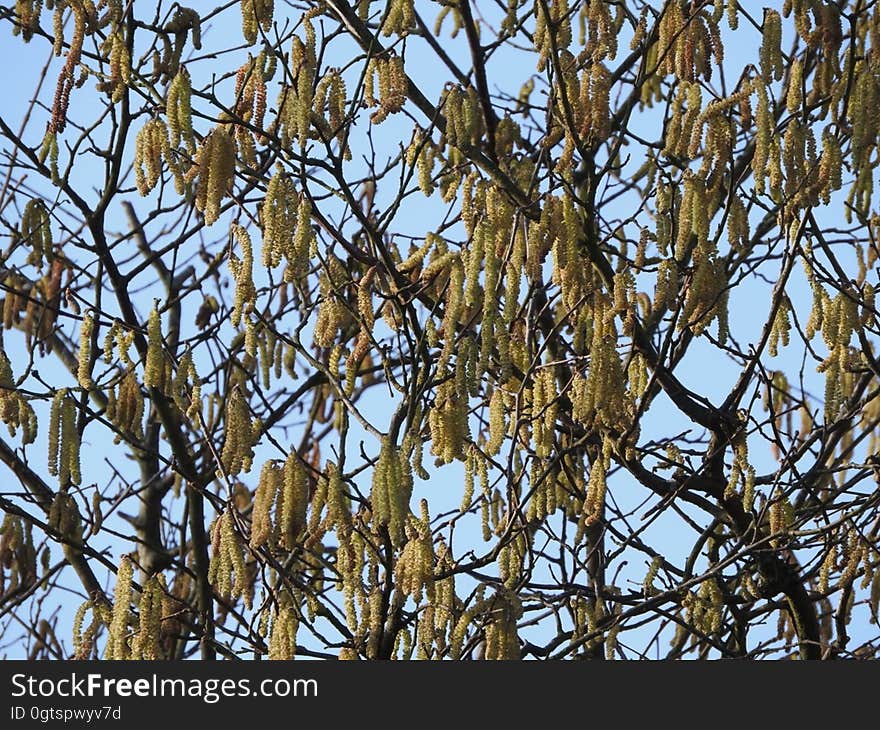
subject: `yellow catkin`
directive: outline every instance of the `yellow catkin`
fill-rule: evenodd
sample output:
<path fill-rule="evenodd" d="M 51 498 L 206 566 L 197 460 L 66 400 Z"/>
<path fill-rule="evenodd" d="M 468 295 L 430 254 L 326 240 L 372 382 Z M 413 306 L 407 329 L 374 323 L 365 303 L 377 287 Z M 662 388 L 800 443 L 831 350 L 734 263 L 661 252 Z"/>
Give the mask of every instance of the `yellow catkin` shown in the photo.
<path fill-rule="evenodd" d="M 170 134 L 170 144 L 176 149 L 182 142 L 190 155 L 196 153 L 196 146 L 192 122 L 191 97 L 192 93 L 190 75 L 182 65 L 177 74 L 169 85 L 166 100 L 166 112 Z"/>
<path fill-rule="evenodd" d="M 393 53 L 383 57 L 373 57 L 368 64 L 367 79 L 369 86 L 365 91 L 365 100 L 369 106 L 378 106 L 377 110 L 371 115 L 370 120 L 373 124 L 380 124 L 391 114 L 401 111 L 406 101 L 409 89 L 409 83 L 404 68 L 403 58 Z M 378 81 L 378 96 L 375 95 L 374 76 Z"/>
<path fill-rule="evenodd" d="M 274 0 L 241 0 L 240 4 L 242 16 L 242 33 L 248 45 L 253 45 L 257 40 L 260 30 L 265 33 L 271 31 L 274 13 Z"/>
<path fill-rule="evenodd" d="M 221 457 L 222 466 L 227 476 L 234 476 L 242 472 L 249 472 L 252 464 L 253 456 L 253 447 L 258 436 L 258 424 L 252 421 L 249 408 L 246 400 L 238 387 L 234 387 L 227 400 L 225 424 L 225 437 Z"/>
<path fill-rule="evenodd" d="M 195 200 L 196 209 L 204 215 L 205 224 L 210 226 L 218 219 L 223 198 L 229 193 L 233 180 L 235 165 L 235 145 L 232 138 L 222 126 L 214 129 L 204 140 L 196 155 L 198 179 Z"/>
<path fill-rule="evenodd" d="M 294 231 L 296 226 L 298 201 L 292 180 L 279 168 L 270 180 L 260 214 L 261 224 L 263 229 L 262 262 L 265 267 L 272 268 L 279 265 L 284 256 L 292 266 L 297 263 L 293 242 Z"/>
<path fill-rule="evenodd" d="M 253 503 L 250 545 L 253 549 L 258 549 L 268 541 L 272 532 L 271 513 L 281 481 L 282 471 L 274 461 L 267 461 L 262 467 Z"/>
<path fill-rule="evenodd" d="M 759 55 L 761 72 L 764 82 L 769 84 L 773 81 L 779 81 L 784 75 L 785 65 L 781 49 L 782 33 L 781 17 L 776 10 L 765 8 L 762 29 L 762 42 Z"/>
<path fill-rule="evenodd" d="M 163 391 L 165 387 L 165 362 L 160 313 L 155 305 L 149 314 L 147 329 L 148 348 L 144 371 L 144 385 L 148 388 L 156 388 Z"/>
<path fill-rule="evenodd" d="M 58 391 L 53 399 L 50 411 L 48 446 L 48 470 L 50 474 L 59 478 L 59 483 L 63 486 L 69 482 L 80 484 L 79 458 L 80 442 L 76 422 L 76 407 L 74 399 L 70 397 L 67 388 Z"/>
<path fill-rule="evenodd" d="M 239 326 L 243 314 L 250 314 L 256 301 L 256 290 L 253 278 L 253 248 L 250 236 L 247 230 L 238 224 L 233 224 L 231 228 L 232 241 L 240 243 L 242 254 L 240 259 L 234 252 L 230 253 L 229 266 L 236 284 L 233 308 L 230 317 L 231 324 L 235 327 Z"/>
<path fill-rule="evenodd" d="M 277 608 L 273 615 L 268 644 L 270 660 L 289 660 L 294 658 L 296 653 L 296 635 L 299 625 L 299 612 L 290 595 L 287 591 L 282 591 L 279 597 Z"/>
<path fill-rule="evenodd" d="M 131 584 L 133 576 L 133 565 L 131 559 L 124 555 L 120 562 L 117 572 L 111 620 L 108 633 L 105 657 L 111 660 L 122 660 L 130 658 L 129 638 L 129 626 L 131 595 L 132 591 Z"/>
<path fill-rule="evenodd" d="M 79 349 L 77 355 L 78 360 L 77 379 L 81 387 L 88 390 L 94 385 L 90 373 L 92 349 L 92 341 L 94 330 L 94 319 L 93 315 L 90 311 L 84 317 L 81 325 Z"/>
<path fill-rule="evenodd" d="M 793 114 L 798 113 L 801 109 L 804 100 L 803 93 L 803 64 L 800 58 L 796 58 L 792 63 L 789 73 L 789 83 L 786 98 L 786 106 L 788 111 Z"/>
<path fill-rule="evenodd" d="M 63 486 L 68 477 L 71 484 L 81 484 L 80 463 L 80 439 L 76 421 L 76 404 L 73 398 L 68 395 L 65 399 L 62 407 L 61 420 L 61 452 L 60 457 L 62 461 L 59 470 L 59 480 Z"/>
<path fill-rule="evenodd" d="M 22 444 L 30 444 L 35 440 L 37 432 L 37 420 L 35 412 L 24 394 L 16 388 L 16 384 L 9 359 L 0 342 L 0 420 L 7 424 L 9 434 L 14 437 L 18 428 L 22 429 Z M 57 450 L 57 423 L 56 426 L 56 445 Z M 51 450 L 51 436 L 50 432 L 50 452 Z"/>
<path fill-rule="evenodd" d="M 291 550 L 295 547 L 301 538 L 306 528 L 306 519 L 309 502 L 309 477 L 296 451 L 292 451 L 285 462 L 276 510 L 276 517 L 279 527 L 280 544 L 285 548 Z"/>
<path fill-rule="evenodd" d="M 782 297 L 773 322 L 768 343 L 768 352 L 773 357 L 777 356 L 780 341 L 783 346 L 788 346 L 790 339 L 791 322 L 790 322 L 788 301 L 786 297 Z"/>
<path fill-rule="evenodd" d="M 499 388 L 495 388 L 490 399 L 489 412 L 489 437 L 486 449 L 487 453 L 491 456 L 495 455 L 499 452 L 507 433 L 507 427 L 505 413 L 504 392 Z"/>
<path fill-rule="evenodd" d="M 470 439 L 468 419 L 468 409 L 467 394 L 459 392 L 454 379 L 448 379 L 438 387 L 435 403 L 429 414 L 429 424 L 432 440 L 432 453 L 445 464 L 462 457 L 465 443 Z"/>
<path fill-rule="evenodd" d="M 382 35 L 386 37 L 393 35 L 405 35 L 415 24 L 415 13 L 413 5 L 413 0 L 391 0 L 382 29 Z"/>
<path fill-rule="evenodd" d="M 208 578 L 210 583 L 223 595 L 233 598 L 243 597 L 246 608 L 251 607 L 252 587 L 245 564 L 244 547 L 239 537 L 231 510 L 227 509 L 216 521 L 212 529 L 212 555 Z"/>
<path fill-rule="evenodd" d="M 351 507 L 350 500 L 346 491 L 342 473 L 334 462 L 328 461 L 326 466 L 325 473 L 327 480 L 327 513 L 324 526 L 327 530 L 335 530 L 340 539 L 347 539 L 351 536 L 352 526 Z"/>
<path fill-rule="evenodd" d="M 371 503 L 375 525 L 387 527 L 393 545 L 401 545 L 404 539 L 404 530 L 409 510 L 409 502 L 413 486 L 413 480 L 410 463 L 403 451 L 392 444 L 389 438 L 384 437 L 378 459 L 374 468 L 371 492 Z"/>
<path fill-rule="evenodd" d="M 51 262 L 53 258 L 52 237 L 49 212 L 44 202 L 37 198 L 32 198 L 27 203 L 23 212 L 20 227 L 20 233 L 21 239 L 29 244 L 31 249 L 27 262 L 41 269 L 44 261 Z"/>
<path fill-rule="evenodd" d="M 146 196 L 156 185 L 160 178 L 162 167 L 163 152 L 168 143 L 168 133 L 165 124 L 160 120 L 153 119 L 147 122 L 135 138 L 135 157 L 134 164 L 136 185 L 141 195 Z"/>
<path fill-rule="evenodd" d="M 139 615 L 138 630 L 131 643 L 131 660 L 157 660 L 163 658 L 160 643 L 163 612 L 163 604 L 167 588 L 163 574 L 158 574 L 149 578 L 143 586 L 138 607 Z"/>
<path fill-rule="evenodd" d="M 141 436 L 143 431 L 142 422 L 144 411 L 144 399 L 135 372 L 131 369 L 123 378 L 119 386 L 116 398 L 115 410 L 111 418 L 122 434 L 117 436 L 114 442 L 118 443 L 122 436 L 133 436 L 137 438 Z"/>
<path fill-rule="evenodd" d="M 317 243 L 316 235 L 312 225 L 312 207 L 309 195 L 301 194 L 296 215 L 296 227 L 294 232 L 293 249 L 291 262 L 292 276 L 296 278 L 302 277 L 307 273 L 310 259 Z"/>

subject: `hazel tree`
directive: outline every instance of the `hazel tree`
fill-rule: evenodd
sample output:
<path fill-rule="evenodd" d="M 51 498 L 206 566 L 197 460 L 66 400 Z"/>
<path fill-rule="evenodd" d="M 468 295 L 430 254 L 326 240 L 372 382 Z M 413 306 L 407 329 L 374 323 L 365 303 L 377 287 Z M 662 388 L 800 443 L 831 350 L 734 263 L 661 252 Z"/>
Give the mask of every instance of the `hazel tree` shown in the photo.
<path fill-rule="evenodd" d="M 231 2 L 220 5 L 79 0 L 22 0 L 0 8 L 4 62 L 22 65 L 22 90 L 0 113 L 0 286 L 3 298 L 0 414 L 9 431 L 1 437 L 0 618 L 5 651 L 19 657 L 124 659 L 241 658 L 442 659 L 713 657 L 825 659 L 874 656 L 878 646 L 880 332 L 875 301 L 880 213 L 874 186 L 880 155 L 880 6 L 875 0 L 790 0 L 768 7 L 731 0 L 586 0 Z"/>

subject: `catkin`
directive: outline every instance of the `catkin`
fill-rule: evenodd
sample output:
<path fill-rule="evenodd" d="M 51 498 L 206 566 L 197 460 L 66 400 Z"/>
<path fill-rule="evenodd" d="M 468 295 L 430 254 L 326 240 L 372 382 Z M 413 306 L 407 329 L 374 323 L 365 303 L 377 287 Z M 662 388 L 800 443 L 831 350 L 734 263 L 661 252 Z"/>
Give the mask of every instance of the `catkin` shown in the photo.
<path fill-rule="evenodd" d="M 223 472 L 228 476 L 234 476 L 242 472 L 249 472 L 252 464 L 253 456 L 253 448 L 259 435 L 259 426 L 256 421 L 252 422 L 249 407 L 239 387 L 234 386 L 227 400 L 225 419 L 225 435 L 221 458 Z"/>
<path fill-rule="evenodd" d="M 35 440 L 37 432 L 37 419 L 34 410 L 23 394 L 17 390 L 10 361 L 3 348 L 0 341 L 0 420 L 7 424 L 9 434 L 14 437 L 17 429 L 22 428 L 22 444 L 30 444 Z M 50 453 L 52 448 L 52 436 L 50 430 Z M 57 422 L 56 425 L 56 442 L 55 447 L 57 451 Z"/>
<path fill-rule="evenodd" d="M 260 210 L 260 218 L 263 231 L 262 244 L 262 263 L 267 268 L 273 268 L 279 265 L 283 257 L 287 259 L 294 275 L 301 275 L 304 271 L 306 262 L 298 260 L 296 249 L 293 244 L 297 220 L 297 210 L 300 204 L 292 180 L 279 166 L 268 185 L 265 198 Z"/>
<path fill-rule="evenodd" d="M 279 493 L 279 505 L 276 509 L 276 514 L 280 514 L 279 521 L 280 544 L 288 550 L 292 550 L 301 538 L 306 528 L 306 517 L 309 504 L 309 480 L 308 475 L 297 453 L 292 451 L 285 462 L 283 469 L 282 482 Z"/>
<path fill-rule="evenodd" d="M 290 660 L 294 658 L 296 653 L 296 635 L 299 625 L 299 611 L 290 595 L 287 591 L 281 591 L 279 598 L 277 608 L 273 616 L 268 644 L 270 660 Z"/>
<path fill-rule="evenodd" d="M 507 426 L 505 416 L 506 408 L 505 410 L 504 393 L 500 388 L 495 388 L 490 399 L 489 410 L 489 438 L 486 447 L 487 453 L 491 456 L 498 454 L 507 434 Z"/>
<path fill-rule="evenodd" d="M 147 329 L 148 348 L 144 371 L 144 385 L 148 388 L 155 388 L 163 392 L 166 384 L 166 371 L 160 315 L 155 305 L 149 314 Z"/>
<path fill-rule="evenodd" d="M 79 432 L 76 426 L 76 404 L 66 388 L 57 391 L 50 409 L 50 417 L 48 443 L 48 470 L 51 475 L 58 476 L 60 485 L 65 486 L 69 483 L 79 484 L 81 480 L 79 460 L 80 444 Z"/>
<path fill-rule="evenodd" d="M 231 324 L 235 327 L 239 326 L 243 314 L 250 314 L 256 301 L 256 290 L 253 278 L 253 248 L 250 236 L 247 230 L 237 223 L 232 225 L 231 232 L 232 242 L 240 242 L 242 253 L 240 260 L 234 252 L 230 253 L 229 266 L 236 284 L 234 303 L 230 318 Z"/>
<path fill-rule="evenodd" d="M 131 584 L 133 576 L 133 565 L 131 560 L 127 555 L 122 557 L 117 571 L 112 612 L 105 654 L 105 658 L 112 660 L 122 660 L 130 658 L 129 638 L 129 627 L 131 596 L 132 591 Z"/>
<path fill-rule="evenodd" d="M 212 554 L 209 570 L 208 581 L 223 595 L 233 598 L 243 597 L 246 608 L 251 608 L 253 586 L 249 578 L 245 563 L 244 547 L 236 529 L 235 521 L 229 508 L 215 521 L 212 531 Z"/>
<path fill-rule="evenodd" d="M 410 463 L 404 452 L 393 444 L 387 436 L 382 443 L 378 459 L 374 468 L 371 493 L 370 497 L 375 525 L 387 527 L 393 545 L 402 545 L 404 538 L 404 530 L 409 512 L 409 502 L 413 486 L 413 480 Z"/>
<path fill-rule="evenodd" d="M 253 45 L 257 41 L 259 30 L 267 33 L 271 30 L 274 12 L 274 0 L 241 0 L 240 4 L 242 16 L 242 33 L 248 45 Z"/>
<path fill-rule="evenodd" d="M 762 42 L 759 54 L 762 79 L 767 84 L 782 79 L 785 69 L 785 65 L 781 49 L 782 32 L 781 17 L 776 10 L 765 8 L 762 30 Z"/>
<path fill-rule="evenodd" d="M 28 257 L 28 262 L 41 270 L 44 261 L 51 262 L 53 257 L 52 240 L 49 212 L 44 202 L 37 198 L 32 198 L 27 203 L 23 212 L 20 227 L 20 235 L 22 240 L 30 244 L 31 251 Z"/>
<path fill-rule="evenodd" d="M 93 382 L 90 373 L 92 349 L 92 341 L 94 330 L 94 315 L 90 312 L 84 316 L 81 326 L 79 347 L 77 355 L 78 359 L 77 378 L 79 385 L 83 388 L 87 390 L 93 386 Z"/>
<path fill-rule="evenodd" d="M 171 152 L 168 134 L 168 129 L 163 121 L 159 119 L 154 119 L 147 122 L 135 138 L 135 155 L 134 164 L 136 185 L 141 195 L 146 196 L 154 189 L 160 178 L 163 158 L 173 167 L 174 159 Z"/>
<path fill-rule="evenodd" d="M 235 144 L 232 137 L 219 125 L 207 135 L 197 153 L 195 170 L 198 175 L 195 203 L 196 209 L 204 215 L 205 224 L 210 226 L 219 218 L 220 208 L 223 199 L 228 194 L 232 184 L 235 168 Z"/>
<path fill-rule="evenodd" d="M 262 468 L 253 504 L 250 544 L 252 548 L 257 549 L 263 545 L 269 540 L 272 530 L 271 513 L 281 481 L 282 471 L 273 461 L 267 461 Z"/>
<path fill-rule="evenodd" d="M 138 630 L 131 642 L 131 660 L 155 660 L 163 658 L 160 641 L 163 610 L 163 605 L 167 588 L 164 576 L 160 573 L 149 578 L 145 583 L 142 590 L 138 606 L 139 613 Z"/>
<path fill-rule="evenodd" d="M 196 146 L 192 122 L 191 97 L 192 93 L 190 75 L 182 65 L 178 72 L 169 85 L 166 98 L 166 112 L 168 128 L 170 132 L 170 145 L 176 149 L 182 142 L 190 155 L 195 154 Z"/>

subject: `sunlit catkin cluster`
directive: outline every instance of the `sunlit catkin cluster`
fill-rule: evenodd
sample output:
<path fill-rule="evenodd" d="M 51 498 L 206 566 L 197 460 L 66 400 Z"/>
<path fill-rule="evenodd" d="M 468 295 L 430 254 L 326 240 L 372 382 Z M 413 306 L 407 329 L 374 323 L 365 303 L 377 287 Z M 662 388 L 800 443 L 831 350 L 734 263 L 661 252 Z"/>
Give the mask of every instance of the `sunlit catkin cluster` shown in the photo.
<path fill-rule="evenodd" d="M 245 561 L 245 547 L 238 533 L 231 510 L 227 509 L 214 522 L 211 532 L 211 559 L 209 568 L 208 579 L 220 595 L 235 598 L 243 597 L 246 608 L 250 608 L 253 595 L 253 583 L 249 576 Z"/>
<path fill-rule="evenodd" d="M 157 49 L 153 54 L 153 74 L 154 78 L 162 77 L 167 80 L 171 79 L 177 74 L 181 67 L 181 59 L 188 41 L 191 40 L 192 46 L 197 50 L 201 50 L 201 16 L 197 11 L 191 8 L 177 5 L 163 28 L 165 32 L 161 34 L 163 50 L 161 55 Z"/>
<path fill-rule="evenodd" d="M 311 203 L 307 196 L 297 194 L 293 181 L 283 170 L 278 169 L 268 183 L 265 199 L 260 210 L 260 218 L 263 231 L 262 242 L 262 262 L 265 267 L 274 268 L 286 259 L 287 265 L 284 275 L 285 280 L 294 281 L 308 273 L 310 252 L 314 241 L 314 233 L 311 226 Z"/>
<path fill-rule="evenodd" d="M 814 307 L 810 320 L 819 319 L 823 339 L 829 352 L 828 356 L 818 367 L 818 372 L 825 372 L 825 415 L 826 423 L 831 423 L 836 419 L 844 403 L 852 391 L 852 371 L 860 366 L 859 360 L 854 356 L 849 344 L 854 332 L 861 328 L 855 297 L 851 293 L 840 291 L 832 301 L 820 286 L 822 293 Z"/>
<path fill-rule="evenodd" d="M 266 65 L 268 55 L 261 51 L 256 59 L 249 56 L 247 62 L 240 67 L 236 76 L 234 116 L 238 121 L 232 127 L 240 157 L 248 166 L 257 167 L 255 134 L 253 130 L 257 130 L 257 140 L 264 140 L 262 131 L 266 107 L 266 71 L 272 72 L 272 65 Z"/>
<path fill-rule="evenodd" d="M 684 284 L 685 303 L 682 317 L 679 321 L 679 328 L 689 327 L 695 334 L 702 334 L 714 320 L 718 320 L 718 338 L 723 342 L 727 336 L 727 279 L 723 260 L 718 254 L 717 246 L 710 234 L 710 221 L 717 204 L 712 193 L 708 190 L 704 179 L 687 171 L 684 176 L 683 192 L 679 209 L 679 227 L 675 245 L 675 258 L 679 261 L 687 260 L 689 256 L 693 264 L 693 275 Z"/>
<path fill-rule="evenodd" d="M 116 585 L 114 593 L 112 613 L 105 650 L 105 658 L 111 660 L 123 660 L 131 658 L 130 642 L 131 638 L 130 624 L 132 619 L 131 607 L 132 595 L 133 563 L 127 555 L 122 557 L 116 575 Z"/>
<path fill-rule="evenodd" d="M 395 53 L 390 53 L 380 56 L 375 56 L 370 59 L 367 67 L 364 88 L 364 101 L 370 107 L 379 107 L 369 118 L 375 125 L 382 122 L 391 114 L 399 112 L 403 108 L 408 92 L 408 79 L 404 70 L 404 63 L 403 58 Z"/>
<path fill-rule="evenodd" d="M 445 88 L 442 100 L 442 109 L 446 118 L 444 140 L 453 146 L 466 149 L 478 143 L 485 132 L 485 126 L 476 90 L 471 86 L 464 88 L 454 85 L 449 85 Z"/>
<path fill-rule="evenodd" d="M 13 596 L 15 591 L 28 589 L 37 579 L 37 553 L 33 542 L 32 523 L 7 512 L 0 526 L 0 596 Z"/>
<path fill-rule="evenodd" d="M 207 135 L 197 153 L 195 170 L 198 175 L 195 203 L 196 209 L 204 215 L 206 225 L 211 225 L 219 218 L 221 202 L 231 190 L 235 169 L 235 144 L 233 139 L 222 126 L 218 126 Z"/>
<path fill-rule="evenodd" d="M 15 36 L 21 35 L 22 39 L 27 43 L 32 39 L 34 32 L 38 30 L 40 26 L 40 17 L 43 5 L 43 0 L 16 0 L 14 9 L 15 21 L 12 25 L 12 34 Z"/>
<path fill-rule="evenodd" d="M 559 403 L 559 392 L 554 372 L 552 367 L 544 367 L 536 374 L 531 391 L 531 401 L 533 425 L 533 440 L 536 456 L 540 458 L 547 458 L 552 452 L 554 447 L 556 422 Z"/>
<path fill-rule="evenodd" d="M 21 238 L 30 248 L 28 263 L 42 269 L 44 261 L 51 262 L 53 255 L 53 249 L 52 234 L 50 224 L 49 212 L 44 202 L 38 198 L 31 198 L 25 206 L 21 220 L 19 234 Z"/>
<path fill-rule="evenodd" d="M 80 330 L 80 341 L 77 356 L 78 360 L 77 377 L 78 382 L 81 387 L 87 390 L 91 388 L 93 384 L 90 372 L 92 361 L 92 342 L 94 334 L 95 323 L 93 314 L 89 311 L 83 318 Z"/>
<path fill-rule="evenodd" d="M 190 419 L 197 422 L 202 410 L 201 380 L 198 375 L 194 364 L 191 350 L 188 346 L 179 360 L 171 388 L 171 394 L 178 408 Z"/>
<path fill-rule="evenodd" d="M 378 459 L 374 467 L 370 497 L 375 525 L 386 527 L 394 545 L 402 545 L 405 535 L 405 528 L 409 512 L 409 503 L 413 487 L 412 467 L 403 449 L 399 448 L 386 437 L 382 443 Z"/>
<path fill-rule="evenodd" d="M 48 438 L 48 471 L 52 476 L 56 476 L 63 487 L 70 483 L 79 485 L 81 481 L 80 468 L 80 436 L 76 421 L 77 407 L 74 399 L 66 388 L 58 391 L 51 402 Z"/>
<path fill-rule="evenodd" d="M 448 378 L 437 389 L 434 407 L 429 411 L 429 423 L 432 442 L 431 453 L 437 456 L 441 463 L 449 463 L 462 457 L 465 445 L 470 436 L 468 420 L 468 401 L 466 391 L 459 391 L 455 378 Z"/>
<path fill-rule="evenodd" d="M 429 597 L 433 594 L 434 562 L 434 554 L 431 531 L 428 519 L 427 501 L 421 500 L 421 519 L 411 516 L 406 527 L 407 540 L 395 567 L 395 582 L 397 590 L 403 595 L 411 597 L 417 604 L 421 603 L 424 591 L 428 589 Z"/>
<path fill-rule="evenodd" d="M 535 20 L 534 43 L 539 55 L 538 70 L 543 71 L 546 67 L 549 59 L 557 53 L 559 49 L 566 49 L 572 43 L 571 19 L 569 9 L 569 0 L 551 0 L 547 2 L 536 0 L 534 7 Z"/>
<path fill-rule="evenodd" d="M 574 378 L 571 395 L 573 416 L 580 422 L 589 427 L 601 425 L 616 428 L 625 428 L 630 421 L 633 405 L 625 386 L 625 370 L 617 348 L 618 335 L 610 302 L 603 296 L 596 296 L 593 301 L 590 338 L 590 363 L 585 374 L 577 373 Z"/>
<path fill-rule="evenodd" d="M 163 159 L 173 175 L 177 192 L 183 193 L 184 178 L 178 162 L 172 149 L 167 125 L 160 119 L 154 119 L 147 122 L 136 137 L 134 168 L 137 188 L 141 195 L 147 196 L 155 187 L 161 178 Z"/>
<path fill-rule="evenodd" d="M 659 70 L 667 74 L 673 75 L 682 81 L 693 82 L 701 77 L 708 81 L 712 76 L 713 63 L 720 65 L 724 59 L 717 14 L 709 12 L 708 8 L 704 10 L 694 12 L 691 5 L 678 2 L 671 2 L 661 16 L 657 42 L 657 57 L 660 61 Z"/>
<path fill-rule="evenodd" d="M 688 592 L 682 600 L 682 604 L 686 611 L 688 622 L 702 632 L 710 635 L 719 632 L 722 628 L 724 605 L 724 595 L 715 577 L 704 580 L 701 584 L 697 592 Z"/>
<path fill-rule="evenodd" d="M 385 14 L 382 26 L 382 35 L 388 37 L 395 35 L 404 35 L 413 28 L 415 27 L 415 13 L 413 0 L 390 0 L 388 9 Z"/>
<path fill-rule="evenodd" d="M 148 388 L 155 388 L 164 394 L 170 392 L 172 381 L 171 361 L 165 357 L 164 344 L 162 335 L 161 318 L 158 309 L 155 305 L 149 314 L 147 329 L 147 340 L 148 344 L 147 355 L 144 370 L 144 386 Z"/>
<path fill-rule="evenodd" d="M 168 604 L 166 582 L 163 574 L 159 573 L 148 578 L 143 586 L 138 603 L 138 628 L 131 641 L 131 660 L 148 660 L 152 661 L 164 658 L 161 645 L 163 611 Z"/>
<path fill-rule="evenodd" d="M 22 444 L 29 444 L 35 440 L 37 432 L 37 419 L 34 410 L 23 394 L 17 389 L 10 361 L 4 350 L 0 347 L 0 418 L 7 426 L 10 436 L 14 437 L 17 431 L 21 428 Z"/>
<path fill-rule="evenodd" d="M 762 29 L 762 42 L 760 50 L 760 68 L 762 77 L 765 83 L 782 80 L 786 65 L 781 51 L 782 35 L 782 26 L 781 17 L 778 11 L 765 8 Z"/>
<path fill-rule="evenodd" d="M 335 137 L 344 160 L 351 160 L 351 154 L 347 141 L 349 130 L 346 124 L 348 120 L 346 107 L 347 97 L 345 82 L 339 70 L 334 68 L 329 70 L 317 84 L 313 101 L 314 119 L 325 140 Z"/>
<path fill-rule="evenodd" d="M 105 40 L 101 47 L 101 51 L 109 61 L 109 75 L 99 83 L 98 88 L 109 93 L 114 104 L 121 101 L 127 87 L 130 83 L 132 76 L 131 59 L 120 13 L 107 35 Z M 118 7 L 121 3 L 112 3 Z"/>
<path fill-rule="evenodd" d="M 192 92 L 190 75 L 182 66 L 169 85 L 166 100 L 167 125 L 170 132 L 170 145 L 177 149 L 182 143 L 190 155 L 196 153 L 196 146 L 192 122 L 192 113 L 191 102 Z"/>
<path fill-rule="evenodd" d="M 289 660 L 295 657 L 297 645 L 296 636 L 300 621 L 300 610 L 287 590 L 282 590 L 279 595 L 277 605 L 273 612 L 268 644 L 270 660 Z"/>
<path fill-rule="evenodd" d="M 406 154 L 406 160 L 408 165 L 416 167 L 417 171 L 419 189 L 426 197 L 430 197 L 435 189 L 433 177 L 433 169 L 438 156 L 438 152 L 429 135 L 419 132 L 415 133 Z"/>
<path fill-rule="evenodd" d="M 132 369 L 127 371 L 116 387 L 109 388 L 106 416 L 118 431 L 113 442 L 118 443 L 124 438 L 140 438 L 143 433 L 143 421 L 145 408 L 144 397 L 135 371 Z"/>
<path fill-rule="evenodd" d="M 282 466 L 272 460 L 266 462 L 261 471 L 253 505 L 250 545 L 256 549 L 268 543 L 272 545 L 277 544 L 286 549 L 291 550 L 298 544 L 306 529 L 306 521 L 309 502 L 309 480 L 304 466 L 295 452 L 291 453 Z"/>
<path fill-rule="evenodd" d="M 278 99 L 278 111 L 275 124 L 284 148 L 289 149 L 295 139 L 301 147 L 305 145 L 310 133 L 317 69 L 317 63 L 315 43 L 315 32 L 308 12 L 303 17 L 306 41 L 304 41 L 297 35 L 293 36 L 290 58 L 291 75 L 294 80 L 293 84 L 283 84 Z"/>
<path fill-rule="evenodd" d="M 545 145 L 551 145 L 564 136 L 565 145 L 557 163 L 558 170 L 570 168 L 578 145 L 597 146 L 606 140 L 610 133 L 610 102 L 611 74 L 603 63 L 597 61 L 577 75 L 580 66 L 576 57 L 568 51 L 564 51 L 559 59 L 560 79 L 554 86 L 552 96 L 554 117 L 549 127 Z"/>
<path fill-rule="evenodd" d="M 236 255 L 234 251 L 230 251 L 229 266 L 236 284 L 233 308 L 230 317 L 231 324 L 235 327 L 239 326 L 242 317 L 250 314 L 256 301 L 256 290 L 253 278 L 253 266 L 254 262 L 252 241 L 249 232 L 239 224 L 233 224 L 231 228 L 232 243 L 238 242 L 241 247 L 241 259 Z"/>
<path fill-rule="evenodd" d="M 484 659 L 489 660 L 507 660 L 520 659 L 520 646 L 517 628 L 517 622 L 522 616 L 522 606 L 519 598 L 513 591 L 501 590 L 489 600 L 487 605 L 489 621 L 485 629 L 485 642 Z"/>
<path fill-rule="evenodd" d="M 267 33 L 271 30 L 272 26 L 274 10 L 274 0 L 241 0 L 240 4 L 242 16 L 242 33 L 248 45 L 253 45 L 257 40 L 260 31 Z"/>
<path fill-rule="evenodd" d="M 260 422 L 256 419 L 252 419 L 246 398 L 242 393 L 239 387 L 235 385 L 229 394 L 226 407 L 224 441 L 221 457 L 223 472 L 226 476 L 234 476 L 243 471 L 249 472 L 252 464 L 253 456 L 253 448 L 259 436 L 260 430 Z"/>
<path fill-rule="evenodd" d="M 342 298 L 339 290 L 350 278 L 343 262 L 335 254 L 330 254 L 324 268 L 319 277 L 319 288 L 321 297 L 319 303 L 313 338 L 315 344 L 320 347 L 332 347 L 339 332 L 345 328 L 351 318 L 350 312 Z M 301 210 L 301 214 L 306 211 Z"/>

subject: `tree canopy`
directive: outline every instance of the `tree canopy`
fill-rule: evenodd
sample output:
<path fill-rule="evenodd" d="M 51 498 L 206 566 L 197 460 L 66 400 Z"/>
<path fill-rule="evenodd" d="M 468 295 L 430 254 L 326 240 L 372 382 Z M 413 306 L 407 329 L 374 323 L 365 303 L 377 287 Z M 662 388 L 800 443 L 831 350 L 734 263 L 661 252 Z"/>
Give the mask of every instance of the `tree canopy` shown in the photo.
<path fill-rule="evenodd" d="M 3 298 L 0 414 L 9 431 L 0 436 L 0 628 L 4 653 L 43 658 L 588 658 L 868 658 L 878 650 L 880 323 L 875 305 L 880 213 L 874 187 L 880 156 L 880 4 L 874 0 L 789 0 L 769 7 L 732 0 L 471 0 L 177 3 L 101 0 L 20 0 L 0 9 L 3 63 L 15 67 L 15 90 L 0 113 L 0 286 Z"/>

